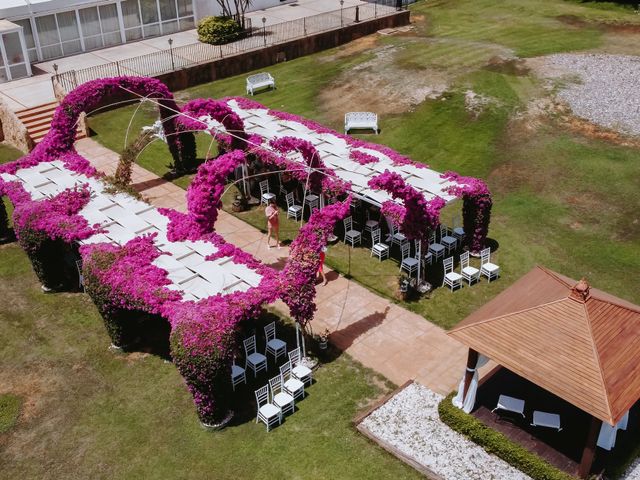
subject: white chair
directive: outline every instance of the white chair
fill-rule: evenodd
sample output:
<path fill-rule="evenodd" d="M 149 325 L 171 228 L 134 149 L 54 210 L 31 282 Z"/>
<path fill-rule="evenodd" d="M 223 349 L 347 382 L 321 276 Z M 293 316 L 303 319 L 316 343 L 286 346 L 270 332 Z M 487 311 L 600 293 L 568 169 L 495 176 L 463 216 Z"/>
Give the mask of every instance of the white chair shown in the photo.
<path fill-rule="evenodd" d="M 319 209 L 319 198 L 317 195 L 313 194 L 308 194 L 307 196 L 306 194 L 304 200 L 305 204 L 309 209 L 310 215 L 314 211 L 318 209 Z"/>
<path fill-rule="evenodd" d="M 463 279 L 467 280 L 470 287 L 473 281 L 479 281 L 480 277 L 480 270 L 476 268 L 469 265 L 469 252 L 465 251 L 460 256 L 460 271 Z"/>
<path fill-rule="evenodd" d="M 444 225 L 440 223 L 440 243 L 445 247 L 447 255 L 450 255 L 451 251 L 456 249 L 457 243 L 457 239 L 453 236 L 449 234 L 449 229 Z"/>
<path fill-rule="evenodd" d="M 288 361 L 280 366 L 280 371 L 282 378 L 282 385 L 285 392 L 288 393 L 294 397 L 294 399 L 300 397 L 304 398 L 305 394 L 304 389 L 304 383 L 298 379 L 294 377 L 291 372 L 291 363 L 292 362 Z"/>
<path fill-rule="evenodd" d="M 381 233 L 380 229 L 376 229 L 371 232 L 372 242 L 371 257 L 375 254 L 381 262 L 383 256 L 389 258 L 389 245 L 380 242 Z"/>
<path fill-rule="evenodd" d="M 242 383 L 246 384 L 246 370 L 235 363 L 235 357 L 234 355 L 232 366 L 231 377 L 232 383 L 232 387 L 234 391 L 236 386 Z"/>
<path fill-rule="evenodd" d="M 263 370 L 267 371 L 267 360 L 266 356 L 261 354 L 256 351 L 256 343 L 255 334 L 243 341 L 245 352 L 245 357 L 246 361 L 245 366 L 245 371 L 249 366 L 254 374 L 254 378 L 257 377 L 257 373 Z"/>
<path fill-rule="evenodd" d="M 275 194 L 270 192 L 270 189 L 268 180 L 264 180 L 260 182 L 259 181 L 259 185 L 261 196 L 261 203 L 266 204 L 268 204 L 270 200 L 276 197 L 276 195 Z"/>
<path fill-rule="evenodd" d="M 391 228 L 392 228 L 390 236 L 391 246 L 396 245 L 400 246 L 406 242 L 407 242 L 407 239 L 405 235 L 399 231 L 399 227 L 397 225 L 393 224 L 392 224 Z"/>
<path fill-rule="evenodd" d="M 272 354 L 277 365 L 278 357 L 282 355 L 286 358 L 287 351 L 286 346 L 286 342 L 277 338 L 276 337 L 276 326 L 274 321 L 264 327 L 265 338 L 266 340 L 265 355 Z"/>
<path fill-rule="evenodd" d="M 293 217 L 297 221 L 302 214 L 303 207 L 295 204 L 293 191 L 292 193 L 287 193 L 285 197 L 287 205 L 287 218 Z"/>
<path fill-rule="evenodd" d="M 291 364 L 291 374 L 296 378 L 306 384 L 307 382 L 312 383 L 312 370 L 305 366 L 300 363 L 300 348 L 297 348 L 289 352 L 289 360 Z"/>
<path fill-rule="evenodd" d="M 367 219 L 365 223 L 365 232 L 372 232 L 377 229 L 379 229 L 379 221 L 372 219 L 370 213 L 369 209 L 366 209 L 366 215 Z"/>
<path fill-rule="evenodd" d="M 404 270 L 407 271 L 408 275 L 412 276 L 414 272 L 417 273 L 419 263 L 419 259 L 414 257 L 410 257 L 410 243 L 406 242 L 401 245 L 401 250 L 402 258 L 400 267 L 400 271 Z M 418 256 L 419 254 L 419 245 L 418 248 Z"/>
<path fill-rule="evenodd" d="M 462 276 L 459 274 L 453 271 L 453 257 L 449 257 L 443 260 L 444 274 L 443 282 L 442 286 L 446 285 L 450 286 L 452 292 L 456 287 L 462 287 Z"/>
<path fill-rule="evenodd" d="M 452 232 L 453 236 L 460 242 L 464 239 L 465 235 L 464 229 L 461 223 L 460 218 L 459 216 L 454 216 L 453 219 L 452 226 L 453 224 Z"/>
<path fill-rule="evenodd" d="M 283 414 L 289 412 L 293 413 L 295 410 L 295 402 L 293 396 L 283 390 L 282 375 L 278 375 L 269 380 L 269 386 L 271 390 L 271 396 L 272 402 L 276 407 L 280 408 Z"/>
<path fill-rule="evenodd" d="M 357 230 L 353 229 L 353 221 L 351 215 L 343 220 L 344 230 L 344 243 L 350 243 L 353 249 L 356 243 L 361 244 L 361 232 Z"/>
<path fill-rule="evenodd" d="M 269 386 L 267 385 L 255 391 L 255 395 L 257 404 L 257 410 L 256 423 L 262 421 L 267 427 L 267 431 L 270 431 L 270 428 L 277 422 L 279 426 L 282 421 L 282 412 L 280 408 L 269 402 Z"/>
<path fill-rule="evenodd" d="M 433 230 L 429 235 L 429 242 L 428 253 L 432 253 L 432 259 L 437 262 L 440 259 L 444 258 L 444 254 L 445 248 L 442 244 L 436 242 L 436 236 Z"/>
<path fill-rule="evenodd" d="M 486 276 L 489 282 L 493 279 L 499 278 L 500 273 L 500 267 L 490 262 L 490 254 L 491 256 L 490 248 L 486 248 L 481 251 L 481 266 L 480 271 L 481 275 Z"/>
<path fill-rule="evenodd" d="M 84 290 L 84 277 L 82 271 L 82 260 L 76 260 L 76 262 L 75 262 L 79 277 L 79 287 L 83 292 Z"/>

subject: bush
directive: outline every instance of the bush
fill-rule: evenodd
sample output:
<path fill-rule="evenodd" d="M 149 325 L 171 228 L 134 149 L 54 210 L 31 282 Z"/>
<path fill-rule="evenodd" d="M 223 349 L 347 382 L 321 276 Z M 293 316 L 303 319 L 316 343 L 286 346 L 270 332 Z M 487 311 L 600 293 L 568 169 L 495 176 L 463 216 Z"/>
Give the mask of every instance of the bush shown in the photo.
<path fill-rule="evenodd" d="M 474 417 L 464 412 L 452 404 L 453 393 L 441 401 L 438 407 L 440 419 L 451 428 L 485 449 L 487 452 L 495 455 L 536 480 L 571 480 L 575 478 L 549 464 L 541 458 L 523 447 L 513 442 L 501 433 L 485 425 Z"/>
<path fill-rule="evenodd" d="M 219 45 L 228 43 L 238 39 L 242 36 L 242 27 L 233 18 L 227 17 L 217 17 L 209 16 L 202 19 L 198 25 L 197 30 L 199 41 L 210 44 Z"/>

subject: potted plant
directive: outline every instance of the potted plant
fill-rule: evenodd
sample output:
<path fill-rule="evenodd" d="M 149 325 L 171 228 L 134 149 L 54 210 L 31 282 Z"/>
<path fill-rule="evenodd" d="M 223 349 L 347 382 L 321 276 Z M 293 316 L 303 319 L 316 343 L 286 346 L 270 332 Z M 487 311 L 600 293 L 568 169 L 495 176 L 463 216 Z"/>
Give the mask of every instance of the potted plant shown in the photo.
<path fill-rule="evenodd" d="M 409 296 L 409 292 L 411 280 L 408 276 L 404 275 L 400 275 L 398 283 L 398 287 L 399 297 L 401 300 L 406 301 Z"/>
<path fill-rule="evenodd" d="M 246 210 L 247 206 L 246 200 L 244 196 L 240 195 L 236 195 L 235 199 L 232 204 L 232 211 L 237 212 L 242 212 Z"/>
<path fill-rule="evenodd" d="M 322 350 L 326 350 L 328 346 L 328 340 L 330 333 L 328 329 L 325 329 L 319 336 L 318 340 L 319 348 Z"/>

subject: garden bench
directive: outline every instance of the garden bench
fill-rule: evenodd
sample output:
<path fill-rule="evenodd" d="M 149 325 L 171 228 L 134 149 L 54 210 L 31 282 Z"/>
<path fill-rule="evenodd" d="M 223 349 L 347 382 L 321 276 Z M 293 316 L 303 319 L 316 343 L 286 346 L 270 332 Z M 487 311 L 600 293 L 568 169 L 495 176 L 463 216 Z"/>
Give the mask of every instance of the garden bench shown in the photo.
<path fill-rule="evenodd" d="M 377 135 L 379 131 L 378 126 L 378 119 L 377 114 L 370 112 L 349 112 L 345 114 L 345 133 L 347 133 L 353 129 L 373 129 Z"/>
<path fill-rule="evenodd" d="M 275 84 L 275 80 L 272 75 L 266 72 L 262 72 L 257 74 L 251 75 L 246 79 L 246 90 L 247 94 L 254 95 L 254 91 L 261 88 L 266 87 L 276 88 Z"/>

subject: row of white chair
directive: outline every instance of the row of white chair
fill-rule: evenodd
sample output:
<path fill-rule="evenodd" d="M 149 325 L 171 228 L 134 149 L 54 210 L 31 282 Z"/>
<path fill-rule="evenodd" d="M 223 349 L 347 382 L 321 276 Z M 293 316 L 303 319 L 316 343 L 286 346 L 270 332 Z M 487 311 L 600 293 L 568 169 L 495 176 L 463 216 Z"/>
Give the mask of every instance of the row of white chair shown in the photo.
<path fill-rule="evenodd" d="M 275 423 L 281 424 L 283 415 L 289 412 L 294 414 L 295 408 L 295 401 L 299 398 L 304 398 L 305 393 L 304 389 L 307 382 L 312 383 L 312 374 L 311 370 L 302 365 L 288 361 L 280 367 L 280 374 L 270 379 L 268 384 L 255 391 L 257 410 L 256 423 L 262 421 L 266 426 L 268 432 Z M 298 358 L 299 358 L 299 349 L 296 349 Z"/>
<path fill-rule="evenodd" d="M 458 287 L 463 287 L 463 280 L 466 280 L 471 287 L 472 282 L 478 282 L 481 276 L 486 276 L 488 281 L 499 278 L 500 272 L 500 267 L 492 262 L 490 257 L 491 253 L 490 248 L 486 248 L 481 251 L 481 265 L 479 269 L 469 265 L 469 252 L 463 252 L 460 256 L 460 273 L 453 272 L 453 257 L 446 258 L 443 262 L 444 274 L 442 286 L 447 285 L 453 290 Z"/>

